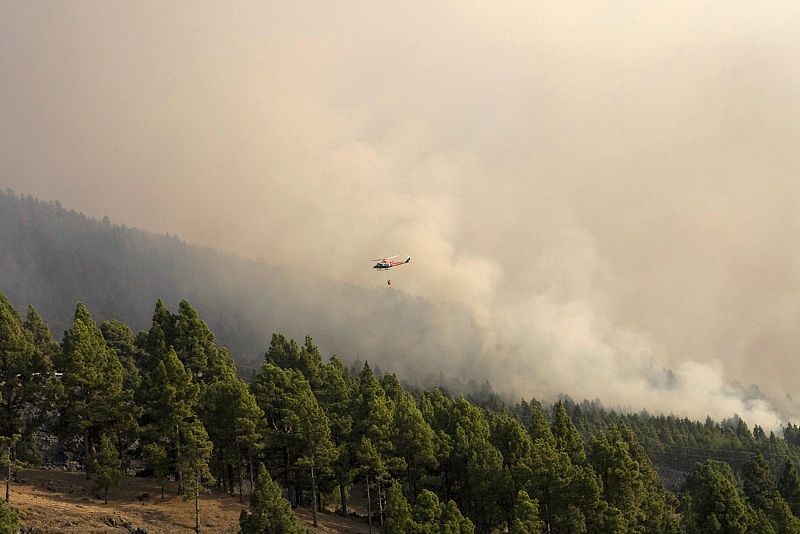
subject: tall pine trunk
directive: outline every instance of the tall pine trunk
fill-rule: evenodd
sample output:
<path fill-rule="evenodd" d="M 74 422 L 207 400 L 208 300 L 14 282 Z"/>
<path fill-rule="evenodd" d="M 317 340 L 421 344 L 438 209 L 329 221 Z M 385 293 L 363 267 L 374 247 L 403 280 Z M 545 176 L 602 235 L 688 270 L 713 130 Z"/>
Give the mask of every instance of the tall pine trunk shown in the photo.
<path fill-rule="evenodd" d="M 218 471 L 218 477 L 217 484 L 220 490 L 225 490 L 225 471 L 224 460 L 223 456 L 220 452 L 218 455 L 219 460 L 217 469 Z"/>
<path fill-rule="evenodd" d="M 176 459 L 175 466 L 180 465 L 180 429 L 179 425 L 175 425 L 176 435 Z M 185 496 L 184 488 L 182 479 L 182 475 L 179 469 L 177 469 L 175 474 L 178 491 L 180 495 Z"/>
<path fill-rule="evenodd" d="M 255 485 L 254 482 L 254 474 L 252 454 L 252 443 L 248 443 L 248 456 L 250 483 L 250 493 L 254 492 Z"/>
<path fill-rule="evenodd" d="M 370 487 L 369 476 L 367 473 L 366 478 L 367 495 L 368 505 L 368 516 L 369 534 L 372 534 L 372 519 L 371 502 Z"/>
<path fill-rule="evenodd" d="M 313 524 L 315 528 L 318 526 L 317 515 L 317 498 L 316 485 L 314 465 L 314 459 L 312 455 L 311 473 L 312 485 L 312 504 Z"/>
<path fill-rule="evenodd" d="M 200 525 L 200 511 L 199 504 L 200 482 L 200 472 L 198 469 L 196 472 L 195 503 L 195 532 L 199 534 L 201 532 Z"/>
<path fill-rule="evenodd" d="M 243 503 L 243 482 L 241 460 L 241 453 L 239 444 L 237 443 L 236 447 L 237 455 L 237 471 L 239 486 L 239 497 L 240 503 Z"/>
<path fill-rule="evenodd" d="M 6 502 L 10 502 L 10 485 L 12 470 L 11 466 L 12 464 L 12 454 L 13 450 L 9 445 L 7 457 L 7 462 L 6 485 L 5 498 Z"/>
<path fill-rule="evenodd" d="M 339 485 L 341 504 L 342 515 L 346 517 L 347 515 L 347 498 L 344 484 L 340 480 Z"/>
<path fill-rule="evenodd" d="M 383 509 L 382 486 L 382 481 L 379 480 L 378 485 L 378 494 L 379 516 L 379 523 L 382 529 L 383 527 L 383 513 L 384 515 Z"/>
<path fill-rule="evenodd" d="M 90 480 L 90 469 L 89 446 L 89 433 L 88 428 L 84 431 L 84 462 L 85 466 L 86 480 Z"/>
<path fill-rule="evenodd" d="M 288 446 L 284 448 L 284 470 L 286 482 L 287 490 L 290 502 L 293 507 L 297 506 L 296 496 L 293 490 L 293 485 L 291 479 L 290 473 L 289 456 Z"/>

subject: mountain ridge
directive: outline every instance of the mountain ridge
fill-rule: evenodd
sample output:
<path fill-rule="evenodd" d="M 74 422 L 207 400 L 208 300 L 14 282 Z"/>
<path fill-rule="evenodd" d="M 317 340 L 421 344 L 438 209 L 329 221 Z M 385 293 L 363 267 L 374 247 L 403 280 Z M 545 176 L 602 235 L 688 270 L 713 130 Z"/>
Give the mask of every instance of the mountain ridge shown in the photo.
<path fill-rule="evenodd" d="M 441 373 L 446 364 L 446 374 L 455 376 L 467 374 L 477 364 L 480 344 L 477 329 L 469 312 L 457 305 L 437 305 L 399 292 L 367 288 L 330 280 L 187 242 L 173 234 L 157 234 L 65 209 L 58 201 L 49 202 L 7 191 L 0 195 L 0 289 L 19 310 L 33 304 L 52 327 L 57 336 L 70 325 L 75 303 L 83 301 L 99 321 L 117 318 L 137 331 L 149 327 L 155 301 L 160 298 L 174 309 L 183 298 L 193 304 L 210 326 L 220 344 L 228 347 L 241 368 L 260 364 L 273 331 L 300 339 L 309 334 L 326 354 L 336 353 L 347 360 L 367 360 L 415 380 Z M 456 335 L 442 336 L 439 331 L 457 331 Z"/>

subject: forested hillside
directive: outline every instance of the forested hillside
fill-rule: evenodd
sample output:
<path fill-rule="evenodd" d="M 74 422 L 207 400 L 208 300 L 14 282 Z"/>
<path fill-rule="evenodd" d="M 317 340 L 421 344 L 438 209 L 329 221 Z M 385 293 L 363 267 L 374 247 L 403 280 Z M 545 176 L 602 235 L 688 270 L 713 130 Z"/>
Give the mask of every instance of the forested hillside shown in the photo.
<path fill-rule="evenodd" d="M 790 425 L 782 438 L 738 419 L 699 422 L 645 414 L 619 414 L 592 403 L 563 400 L 546 407 L 535 399 L 509 406 L 490 395 L 479 400 L 450 395 L 443 389 L 419 390 L 403 386 L 393 373 L 376 374 L 367 363 L 353 373 L 337 357 L 324 358 L 309 336 L 301 342 L 273 333 L 257 372 L 249 381 L 236 376 L 232 359 L 191 304 L 182 300 L 175 312 L 157 300 L 148 329 L 136 333 L 125 323 L 109 319 L 98 325 L 85 305 L 78 304 L 63 338 L 57 342 L 33 306 L 23 319 L 7 299 L 0 294 L 0 433 L 4 462 L 13 469 L 45 462 L 80 467 L 93 481 L 95 490 L 103 499 L 113 493 L 123 471 L 177 484 L 177 492 L 196 502 L 197 518 L 201 513 L 204 488 L 215 486 L 251 504 L 240 520 L 242 532 L 302 532 L 289 505 L 311 505 L 314 515 L 330 504 L 345 512 L 354 487 L 366 489 L 368 520 L 390 533 L 489 533 L 507 530 L 515 533 L 800 532 L 800 476 L 796 473 L 798 427 Z M 675 492 L 666 489 L 653 464 L 672 454 L 680 461 L 667 460 L 677 469 L 692 464 L 685 480 Z M 0 523 L 14 524 L 14 512 L 0 504 Z"/>
<path fill-rule="evenodd" d="M 75 302 L 84 302 L 99 320 L 118 319 L 136 329 L 148 328 L 153 302 L 160 298 L 173 307 L 182 299 L 190 300 L 204 315 L 222 343 L 229 348 L 237 363 L 254 366 L 274 330 L 299 338 L 309 331 L 328 352 L 346 354 L 351 360 L 366 359 L 418 380 L 441 373 L 440 359 L 447 359 L 447 376 L 458 377 L 466 367 L 475 373 L 479 341 L 472 317 L 456 305 L 443 310 L 419 298 L 411 298 L 398 291 L 361 288 L 306 273 L 301 264 L 285 268 L 252 261 L 185 243 L 176 236 L 157 235 L 65 210 L 58 202 L 47 203 L 9 191 L 0 193 L 0 289 L 18 308 L 33 304 L 56 332 L 63 332 L 70 324 Z"/>

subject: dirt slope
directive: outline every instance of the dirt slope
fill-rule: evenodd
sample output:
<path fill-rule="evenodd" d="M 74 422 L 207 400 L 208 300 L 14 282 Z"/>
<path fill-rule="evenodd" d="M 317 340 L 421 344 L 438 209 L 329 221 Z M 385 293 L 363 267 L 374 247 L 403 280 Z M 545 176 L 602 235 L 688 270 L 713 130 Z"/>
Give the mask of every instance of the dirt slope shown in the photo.
<path fill-rule="evenodd" d="M 18 483 L 12 485 L 11 504 L 20 512 L 22 527 L 33 527 L 46 534 L 133 533 L 161 534 L 194 532 L 194 501 L 184 502 L 173 486 L 168 487 L 163 501 L 160 497 L 160 487 L 151 479 L 125 477 L 117 488 L 110 492 L 108 506 L 91 493 L 91 484 L 82 473 L 36 470 L 24 470 L 17 474 Z M 215 491 L 201 500 L 201 531 L 205 533 L 237 533 L 239 513 L 247 506 L 239 503 L 238 497 Z M 312 532 L 329 533 L 368 533 L 368 526 L 364 523 L 330 514 L 319 514 L 319 528 L 312 528 L 310 509 L 297 509 L 299 518 Z"/>

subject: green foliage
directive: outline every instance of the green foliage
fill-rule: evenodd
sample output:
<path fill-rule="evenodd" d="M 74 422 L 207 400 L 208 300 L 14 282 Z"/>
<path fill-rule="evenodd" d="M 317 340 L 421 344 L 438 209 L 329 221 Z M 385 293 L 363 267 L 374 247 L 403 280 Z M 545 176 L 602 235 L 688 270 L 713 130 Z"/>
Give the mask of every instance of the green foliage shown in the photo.
<path fill-rule="evenodd" d="M 163 497 L 163 487 L 165 482 L 171 471 L 171 464 L 170 459 L 164 446 L 158 443 L 148 443 L 143 447 L 143 451 L 147 467 L 152 470 L 154 478 L 162 487 L 162 499 Z"/>
<path fill-rule="evenodd" d="M 45 370 L 50 370 L 51 363 L 53 358 L 59 351 L 59 345 L 53 340 L 53 336 L 49 328 L 37 311 L 33 306 L 29 306 L 23 327 L 28 334 L 29 338 L 35 349 L 39 353 L 37 357 L 41 360 L 42 365 L 45 366 Z"/>
<path fill-rule="evenodd" d="M 199 420 L 192 420 L 180 426 L 178 457 L 176 464 L 177 471 L 180 473 L 186 498 L 195 498 L 209 485 L 215 482 L 208 465 L 211 457 L 213 446 L 204 427 Z"/>
<path fill-rule="evenodd" d="M 384 531 L 387 534 L 401 534 L 410 533 L 414 527 L 414 523 L 411 516 L 411 509 L 400 484 L 395 482 L 388 487 L 384 526 Z"/>
<path fill-rule="evenodd" d="M 503 495 L 500 500 L 505 516 L 510 525 L 514 512 L 516 496 L 521 489 L 528 486 L 533 475 L 532 466 L 533 443 L 529 434 L 519 421 L 506 414 L 495 414 L 491 419 L 491 441 L 503 457 L 502 486 Z"/>
<path fill-rule="evenodd" d="M 393 425 L 394 421 L 395 403 L 386 394 L 366 362 L 358 377 L 353 408 L 354 434 L 368 438 L 377 451 L 391 468 L 394 455 L 394 450 L 392 439 L 395 430 Z"/>
<path fill-rule="evenodd" d="M 389 477 L 388 470 L 381 456 L 370 439 L 366 437 L 362 437 L 360 442 L 356 448 L 356 460 L 360 468 L 361 474 L 369 476 L 372 481 L 379 480 L 388 480 Z"/>
<path fill-rule="evenodd" d="M 353 454 L 352 418 L 354 382 L 348 370 L 338 358 L 332 357 L 329 362 L 321 369 L 321 383 L 315 393 L 320 404 L 328 417 L 331 434 L 331 439 L 336 450 L 337 459 L 332 466 L 335 479 L 339 487 L 340 501 L 342 513 L 347 509 L 347 491 L 352 481 L 355 469 Z"/>
<path fill-rule="evenodd" d="M 105 503 L 108 504 L 108 491 L 110 487 L 116 487 L 122 475 L 120 465 L 120 461 L 118 452 L 112 441 L 107 434 L 102 434 L 96 455 L 92 461 L 92 471 L 94 475 L 94 480 L 93 491 L 102 491 Z"/>
<path fill-rule="evenodd" d="M 297 369 L 282 369 L 267 361 L 261 368 L 251 389 L 258 405 L 264 412 L 266 422 L 265 433 L 265 440 L 268 445 L 281 451 L 288 480 L 292 466 L 301 467 L 313 478 L 317 468 L 329 468 L 337 458 L 339 452 L 331 440 L 329 422 L 312 391 L 309 383 Z"/>
<path fill-rule="evenodd" d="M 214 336 L 206 323 L 200 317 L 196 309 L 186 300 L 179 302 L 178 314 L 171 314 L 162 300 L 158 300 L 153 317 L 153 324 L 145 344 L 147 352 L 158 360 L 160 355 L 166 352 L 169 347 L 173 348 L 182 364 L 189 372 L 197 384 L 207 384 L 219 380 L 236 377 L 234 363 L 227 350 L 218 347 Z M 146 370 L 153 365 L 145 363 L 142 367 Z"/>
<path fill-rule="evenodd" d="M 214 458 L 212 464 L 220 467 L 217 478 L 223 476 L 226 465 L 236 465 L 234 476 L 239 478 L 241 483 L 242 452 L 253 452 L 261 438 L 260 424 L 264 414 L 257 404 L 256 400 L 243 380 L 236 378 L 225 378 L 210 385 L 206 390 L 202 404 L 202 418 L 204 425 L 209 431 L 209 436 L 214 446 Z"/>
<path fill-rule="evenodd" d="M 610 504 L 625 512 L 628 517 L 638 515 L 640 506 L 640 499 L 644 485 L 638 464 L 632 458 L 627 444 L 616 426 L 613 425 L 592 438 L 590 445 L 590 460 L 595 470 L 602 478 L 605 500 Z"/>
<path fill-rule="evenodd" d="M 414 532 L 420 534 L 435 534 L 439 532 L 441 527 L 441 523 L 442 509 L 436 494 L 428 490 L 422 490 L 419 495 L 416 503 L 413 508 L 412 517 L 415 525 Z"/>
<path fill-rule="evenodd" d="M 543 532 L 545 528 L 545 523 L 539 516 L 538 504 L 536 500 L 532 500 L 524 490 L 520 490 L 517 495 L 515 500 L 513 524 L 511 530 L 511 534 L 530 534 Z"/>
<path fill-rule="evenodd" d="M 453 464 L 459 466 L 453 473 L 461 487 L 460 497 L 463 508 L 480 531 L 487 531 L 502 519 L 502 508 L 500 504 L 502 484 L 501 476 L 503 459 L 500 453 L 491 443 L 489 426 L 483 411 L 465 399 L 461 397 L 455 401 L 456 426 L 453 438 Z"/>
<path fill-rule="evenodd" d="M 769 466 L 761 453 L 757 453 L 755 457 L 745 462 L 742 468 L 742 483 L 744 493 L 750 505 L 759 510 L 766 510 L 769 506 L 769 502 L 777 495 L 777 488 L 775 482 L 772 478 Z"/>
<path fill-rule="evenodd" d="M 10 506 L 6 501 L 0 498 L 0 534 L 17 534 L 20 528 L 19 521 L 19 516 L 15 509 Z"/>
<path fill-rule="evenodd" d="M 61 352 L 55 366 L 63 372 L 62 385 L 64 391 L 59 404 L 60 412 L 59 429 L 62 437 L 82 439 L 85 452 L 90 453 L 84 457 L 85 466 L 90 466 L 92 448 L 96 445 L 102 432 L 119 434 L 135 427 L 138 411 L 132 403 L 132 393 L 123 389 L 123 368 L 113 351 L 108 348 L 100 330 L 83 304 L 78 304 L 72 327 L 66 332 Z"/>
<path fill-rule="evenodd" d="M 185 422 L 194 416 L 199 397 L 199 387 L 194 383 L 191 375 L 181 363 L 174 350 L 170 350 L 151 373 L 143 374 L 139 395 L 143 409 L 143 420 L 145 424 L 142 435 L 146 442 L 158 442 L 171 444 L 172 449 L 178 446 L 173 436 Z"/>
<path fill-rule="evenodd" d="M 173 349 L 165 351 L 161 343 L 151 344 L 152 350 L 163 351 L 147 355 L 146 365 L 142 369 L 142 377 L 137 395 L 142 407 L 142 440 L 148 464 L 163 484 L 167 473 L 173 473 L 182 484 L 182 489 L 195 492 L 200 490 L 201 484 L 198 480 L 197 471 L 201 472 L 203 478 L 211 478 L 207 467 L 212 447 L 202 423 L 197 420 L 196 410 L 199 401 L 200 387 L 194 383 L 191 373 L 186 370 Z M 154 319 L 150 340 L 158 340 L 161 335 L 161 328 Z"/>
<path fill-rule="evenodd" d="M 796 516 L 800 516 L 800 477 L 797 472 L 791 459 L 787 458 L 784 465 L 784 469 L 782 474 L 778 481 L 777 486 L 781 496 L 786 500 L 792 512 Z"/>
<path fill-rule="evenodd" d="M 139 351 L 135 344 L 134 336 L 132 331 L 127 325 L 115 320 L 105 321 L 100 325 L 100 329 L 108 347 L 112 349 L 116 355 L 123 369 L 123 388 L 131 390 L 135 390 L 139 387 L 140 375 L 137 365 L 137 361 L 139 358 Z"/>
<path fill-rule="evenodd" d="M 436 465 L 436 460 L 434 449 L 433 431 L 424 419 L 413 397 L 400 389 L 395 400 L 395 405 L 392 444 L 394 453 L 405 460 L 406 466 L 406 474 L 409 486 L 409 493 L 412 501 L 416 499 L 417 489 L 419 481 L 426 471 Z"/>
<path fill-rule="evenodd" d="M 44 411 L 50 353 L 64 374 L 59 429 L 64 440 L 82 441 L 97 489 L 107 491 L 119 478 L 120 455 L 136 435 L 136 418 L 141 414 L 141 452 L 158 481 L 173 475 L 188 498 L 197 495 L 218 477 L 225 487 L 239 480 L 252 452 L 283 470 L 290 497 L 301 498 L 319 486 L 329 496 L 338 484 L 344 510 L 347 491 L 354 478 L 369 479 L 374 495 L 387 488 L 385 532 L 432 533 L 475 532 L 491 532 L 593 532 L 678 533 L 676 500 L 663 488 L 648 456 L 689 442 L 720 449 L 765 451 L 742 466 L 743 491 L 738 488 L 731 468 L 724 464 L 705 462 L 688 479 L 684 493 L 684 528 L 690 532 L 800 532 L 793 510 L 800 499 L 800 479 L 789 460 L 776 486 L 767 459 L 780 454 L 795 458 L 794 426 L 789 425 L 783 441 L 755 426 L 752 435 L 740 417 L 717 423 L 605 411 L 597 402 L 576 404 L 567 398 L 553 406 L 551 424 L 537 400 L 502 409 L 497 396 L 486 399 L 489 411 L 464 398 L 452 399 L 441 390 L 425 391 L 415 398 L 392 373 L 377 377 L 366 363 L 354 378 L 336 357 L 324 365 L 318 348 L 308 336 L 302 346 L 275 333 L 264 364 L 250 387 L 234 376 L 232 362 L 193 307 L 184 301 L 173 316 L 161 301 L 157 302 L 151 329 L 134 340 L 131 330 L 121 322 L 107 321 L 98 329 L 83 304 L 77 307 L 75 319 L 59 352 L 42 320 L 32 308 L 24 325 L 6 299 L 0 301 L 0 371 L 11 377 L 41 377 L 36 395 L 22 397 L 13 379 L 0 384 L 0 408 L 6 398 L 29 398 L 25 414 Z M 242 515 L 242 531 L 266 532 L 278 512 L 261 513 L 259 505 Z M 37 421 L 18 418 L 12 425 L 28 433 L 26 444 Z M 261 476 L 253 500 L 269 500 Z M 288 506 L 264 469 L 279 508 Z M 132 405 L 129 388 L 134 388 L 139 409 Z M 11 362 L 27 371 L 12 374 Z M 0 420 L 15 421 L 1 409 Z"/>
<path fill-rule="evenodd" d="M 553 417 L 552 432 L 558 449 L 567 453 L 573 463 L 585 463 L 586 457 L 583 439 L 567 413 L 563 402 L 557 402 L 553 408 Z"/>
<path fill-rule="evenodd" d="M 744 496 L 736 483 L 732 469 L 729 465 L 715 460 L 707 460 L 697 464 L 694 472 L 689 476 L 684 487 L 684 526 L 688 532 L 707 533 L 742 533 L 751 532 L 758 520 L 755 513 L 745 501 Z"/>
<path fill-rule="evenodd" d="M 549 445 L 555 447 L 556 443 L 548 422 L 544 414 L 538 401 L 533 400 L 530 405 L 530 427 L 529 431 L 532 440 L 543 440 Z"/>
<path fill-rule="evenodd" d="M 449 500 L 447 504 L 442 504 L 442 534 L 474 534 L 474 526 L 470 519 L 463 517 L 456 504 L 453 500 Z"/>
<path fill-rule="evenodd" d="M 250 507 L 248 512 L 242 511 L 239 522 L 242 534 L 302 534 L 307 531 L 302 527 L 291 509 L 289 502 L 282 497 L 280 488 L 271 478 L 264 465 L 260 463 L 256 488 L 251 495 Z"/>
<path fill-rule="evenodd" d="M 52 342 L 48 342 L 49 331 L 33 308 L 29 309 L 27 322 L 23 325 L 17 312 L 4 295 L 0 292 L 0 435 L 8 436 L 19 434 L 27 437 L 39 426 L 41 413 L 45 407 L 48 390 L 48 378 L 51 368 L 50 357 L 53 347 Z"/>

